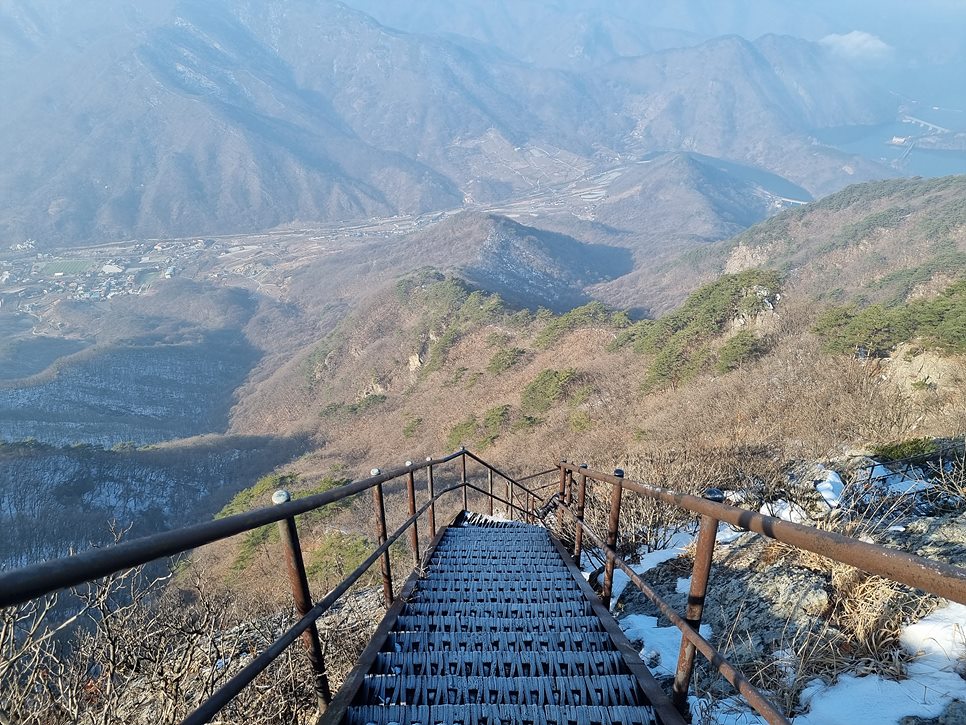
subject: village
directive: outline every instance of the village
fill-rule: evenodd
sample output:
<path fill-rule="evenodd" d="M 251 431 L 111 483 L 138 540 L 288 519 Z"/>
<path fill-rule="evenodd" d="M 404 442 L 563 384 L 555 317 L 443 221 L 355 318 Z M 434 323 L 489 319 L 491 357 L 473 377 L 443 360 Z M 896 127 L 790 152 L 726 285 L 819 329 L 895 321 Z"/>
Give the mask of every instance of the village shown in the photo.
<path fill-rule="evenodd" d="M 176 277 L 187 262 L 215 244 L 211 238 L 173 241 L 125 242 L 86 248 L 47 252 L 37 251 L 36 241 L 29 240 L 9 245 L 0 254 L 0 309 L 39 313 L 54 302 L 66 299 L 95 302 L 110 299 L 119 295 L 138 295 L 147 290 L 156 280 Z"/>

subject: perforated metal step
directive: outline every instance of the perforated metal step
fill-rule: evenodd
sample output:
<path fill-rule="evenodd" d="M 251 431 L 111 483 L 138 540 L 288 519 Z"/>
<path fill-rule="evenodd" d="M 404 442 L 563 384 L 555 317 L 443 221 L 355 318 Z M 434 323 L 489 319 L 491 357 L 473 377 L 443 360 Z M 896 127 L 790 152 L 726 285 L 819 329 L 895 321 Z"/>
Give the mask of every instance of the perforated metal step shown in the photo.
<path fill-rule="evenodd" d="M 467 525 L 450 527 L 440 538 L 422 578 L 416 582 L 409 597 L 391 611 L 392 626 L 368 660 L 366 673 L 357 677 L 342 722 L 363 725 L 413 725 L 486 725 L 528 723 L 535 725 L 655 725 L 661 721 L 644 692 L 640 674 L 616 648 L 614 629 L 609 629 L 562 557 L 544 528 L 471 516 Z"/>

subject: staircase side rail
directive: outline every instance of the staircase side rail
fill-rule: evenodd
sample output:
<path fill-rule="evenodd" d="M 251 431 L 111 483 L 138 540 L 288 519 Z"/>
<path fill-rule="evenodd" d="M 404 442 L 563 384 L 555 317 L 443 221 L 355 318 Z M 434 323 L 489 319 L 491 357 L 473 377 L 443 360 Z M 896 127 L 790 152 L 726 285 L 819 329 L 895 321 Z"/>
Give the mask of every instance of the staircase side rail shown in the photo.
<path fill-rule="evenodd" d="M 463 484 L 457 483 L 446 488 L 427 501 L 378 547 L 356 568 L 295 624 L 210 697 L 183 721 L 181 725 L 200 725 L 208 722 L 277 658 L 289 646 L 340 598 L 377 561 L 389 550 L 390 546 L 412 527 L 423 513 L 442 496 L 461 489 Z"/>
<path fill-rule="evenodd" d="M 57 590 L 77 585 L 161 558 L 174 555 L 304 513 L 346 498 L 414 471 L 448 462 L 463 455 L 463 450 L 449 455 L 382 473 L 295 501 L 147 536 L 101 549 L 94 549 L 66 557 L 50 560 L 0 574 L 0 608 L 16 605 Z"/>
<path fill-rule="evenodd" d="M 966 569 L 820 529 L 787 521 L 730 505 L 687 494 L 678 493 L 655 486 L 588 469 L 581 469 L 576 465 L 562 462 L 561 467 L 584 474 L 589 478 L 614 485 L 622 485 L 624 489 L 751 531 L 790 545 L 857 568 L 931 593 L 959 603 L 966 604 Z"/>
<path fill-rule="evenodd" d="M 779 709 L 762 695 L 699 631 L 717 529 L 720 521 L 857 568 L 966 605 L 966 569 L 811 527 L 786 521 L 723 503 L 721 491 L 709 491 L 707 499 L 625 479 L 621 469 L 609 474 L 562 461 L 558 467 L 561 473 L 579 474 L 581 498 L 587 479 L 613 485 L 607 538 L 590 529 L 584 521 L 580 499 L 576 510 L 560 496 L 551 497 L 548 504 L 569 512 L 576 522 L 576 527 L 606 553 L 608 562 L 602 597 L 608 601 L 614 565 L 620 567 L 639 590 L 655 604 L 683 634 L 674 687 L 674 703 L 684 715 L 687 711 L 687 697 L 695 651 L 699 651 L 769 723 L 788 725 L 789 721 Z M 625 490 L 699 514 L 700 524 L 686 615 L 681 618 L 617 553 L 621 493 Z"/>
<path fill-rule="evenodd" d="M 749 703 L 765 720 L 773 725 L 792 725 L 783 713 L 749 682 L 745 676 L 725 659 L 718 649 L 707 640 L 675 611 L 671 605 L 646 584 L 636 572 L 619 555 L 613 554 L 613 560 L 628 576 L 633 584 L 658 607 L 663 614 L 676 626 L 680 629 L 684 638 L 695 646 L 702 654 Z M 606 547 L 606 542 L 589 527 L 578 519 L 579 524 L 587 537 L 602 549 Z M 576 517 L 576 513 L 568 506 L 561 503 L 560 506 Z"/>

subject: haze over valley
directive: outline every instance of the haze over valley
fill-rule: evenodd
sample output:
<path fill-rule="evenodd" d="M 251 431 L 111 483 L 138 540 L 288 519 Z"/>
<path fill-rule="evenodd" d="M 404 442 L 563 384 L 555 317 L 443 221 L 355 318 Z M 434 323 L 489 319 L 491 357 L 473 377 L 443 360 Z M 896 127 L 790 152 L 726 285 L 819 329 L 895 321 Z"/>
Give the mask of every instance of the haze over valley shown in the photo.
<path fill-rule="evenodd" d="M 385 449 L 376 443 L 346 447 L 356 405 L 401 395 L 439 395 L 439 379 L 422 392 L 441 335 L 475 338 L 438 320 L 401 322 L 392 290 L 414 275 L 440 274 L 484 295 L 497 293 L 535 336 L 550 317 L 596 302 L 630 322 L 666 315 L 719 276 L 779 262 L 795 301 L 828 304 L 938 291 L 961 272 L 963 216 L 953 197 L 960 180 L 938 180 L 922 212 L 892 198 L 890 182 L 966 172 L 966 92 L 949 78 L 966 53 L 953 21 L 964 15 L 956 3 L 922 2 L 913 22 L 899 24 L 905 5 L 810 3 L 762 4 L 761 12 L 739 12 L 735 3 L 654 4 L 465 2 L 460 4 L 320 1 L 93 3 L 15 0 L 0 12 L 0 353 L 0 440 L 4 441 L 3 516 L 22 527 L 36 504 L 18 506 L 15 481 L 34 477 L 67 507 L 81 500 L 86 522 L 43 553 L 108 537 L 107 519 L 131 517 L 142 530 L 212 513 L 233 493 L 294 456 L 316 473 L 333 464 L 367 467 Z M 837 247 L 748 244 L 773 229 L 783 239 L 799 229 L 796 213 L 815 225 L 814 237 L 853 240 Z M 845 205 L 844 217 L 823 217 L 808 205 L 837 192 L 884 200 Z M 427 454 L 445 449 L 454 420 L 427 427 L 416 438 Z M 116 470 L 134 465 L 127 494 L 89 472 L 78 489 L 76 470 Z M 896 235 L 935 209 L 949 222 L 943 231 L 921 237 Z M 194 507 L 204 470 L 221 470 L 206 506 Z M 522 427 L 515 443 L 535 455 L 541 435 Z M 411 336 L 385 348 L 394 324 L 411 324 Z M 919 287 L 904 288 L 880 278 L 912 273 Z M 15 526 L 0 535 L 0 552 L 15 552 Z M 881 246 L 869 279 L 860 260 Z M 52 537 L 60 526 L 53 515 L 37 529 Z M 158 468 L 166 468 L 166 483 L 143 487 Z M 155 496 L 131 509 L 108 502 Z M 928 49 L 922 42 L 926 26 L 940 28 Z M 351 358 L 354 372 L 327 379 Z M 427 414 L 410 409 L 398 427 Z M 496 392 L 480 389 L 484 408 Z M 175 505 L 185 485 L 195 492 Z"/>

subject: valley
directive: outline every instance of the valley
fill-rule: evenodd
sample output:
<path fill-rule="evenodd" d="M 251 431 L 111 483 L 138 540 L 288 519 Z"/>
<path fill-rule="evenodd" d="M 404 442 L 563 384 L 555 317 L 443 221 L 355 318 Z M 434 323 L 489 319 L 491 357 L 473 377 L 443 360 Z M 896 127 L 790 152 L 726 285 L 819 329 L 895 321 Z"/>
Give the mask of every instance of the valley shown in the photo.
<path fill-rule="evenodd" d="M 268 505 L 284 487 L 296 499 L 464 445 L 514 476 L 548 468 L 563 458 L 684 493 L 721 489 L 727 500 L 760 512 L 960 564 L 966 551 L 966 14 L 949 4 L 617 0 L 21 0 L 0 4 L 0 571 Z M 715 642 L 798 722 L 821 722 L 824 702 L 809 700 L 856 674 L 862 681 L 918 686 L 924 660 L 902 648 L 907 624 L 925 615 L 938 601 L 858 571 L 721 529 L 713 563 L 723 597 L 706 614 Z M 159 723 L 249 661 L 262 635 L 290 619 L 292 601 L 279 583 L 279 528 L 262 527 L 197 548 L 145 599 L 151 607 L 121 607 L 158 666 L 130 665 L 116 701 L 100 698 L 121 670 L 94 672 L 100 661 L 84 630 L 76 663 L 78 712 L 105 705 L 103 721 L 145 719 L 144 692 L 168 708 Z M 297 519 L 312 592 L 326 592 L 364 559 L 374 537 L 369 493 L 319 507 Z M 625 501 L 619 545 L 631 564 L 683 601 L 694 519 L 652 501 Z M 307 678 L 267 674 L 224 722 L 310 723 Z M 667 632 L 658 612 L 626 592 L 615 612 L 654 672 L 670 676 L 678 636 L 654 645 Z M 361 591 L 356 608 L 333 611 L 325 631 L 334 684 L 382 611 L 372 591 Z M 915 725 L 934 725 L 966 670 L 966 654 L 942 658 L 945 684 L 939 694 L 923 695 Z M 729 694 L 699 670 L 694 691 L 715 712 L 695 712 L 695 722 L 735 725 Z M 170 697 L 148 684 L 180 652 L 191 682 L 206 681 Z M 409 515 L 403 480 L 385 486 L 385 519 L 391 531 Z M 44 669 L 0 665 L 0 721 L 13 706 L 6 684 Z M 587 518 L 604 526 L 609 494 L 591 484 Z M 389 548 L 398 593 L 410 555 L 402 541 Z M 457 482 L 456 466 L 438 469 L 437 486 Z M 0 651 L 18 636 L 0 618 Z M 458 499 L 441 502 L 437 520 L 452 519 Z M 305 714 L 275 706 L 305 699 Z M 361 589 L 378 584 L 375 569 L 357 583 Z M 807 591 L 808 611 L 788 592 Z"/>

